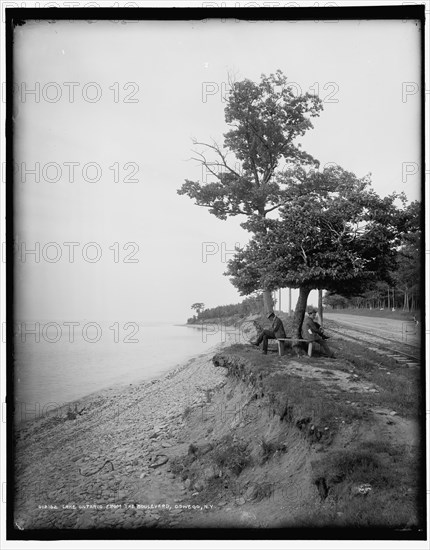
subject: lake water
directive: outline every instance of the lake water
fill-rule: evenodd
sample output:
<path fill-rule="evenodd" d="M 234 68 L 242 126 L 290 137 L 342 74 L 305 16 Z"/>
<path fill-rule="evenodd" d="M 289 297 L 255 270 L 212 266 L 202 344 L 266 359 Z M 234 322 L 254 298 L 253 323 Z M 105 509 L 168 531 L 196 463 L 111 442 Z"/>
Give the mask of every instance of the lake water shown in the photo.
<path fill-rule="evenodd" d="M 15 406 L 28 409 L 30 416 L 32 409 L 54 408 L 54 403 L 59 406 L 93 392 L 118 384 L 126 384 L 154 378 L 219 344 L 222 337 L 221 332 L 202 330 L 195 328 L 168 324 L 128 323 L 87 324 L 82 322 L 73 326 L 64 322 L 59 321 L 55 323 L 18 323 L 15 338 L 15 366 L 14 370 Z"/>

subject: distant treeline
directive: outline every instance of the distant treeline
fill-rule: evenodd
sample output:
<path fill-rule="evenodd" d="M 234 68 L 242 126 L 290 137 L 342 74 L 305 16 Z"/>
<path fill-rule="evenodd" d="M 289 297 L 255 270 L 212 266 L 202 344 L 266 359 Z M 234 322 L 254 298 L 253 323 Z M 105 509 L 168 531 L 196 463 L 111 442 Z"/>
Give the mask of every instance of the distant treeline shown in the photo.
<path fill-rule="evenodd" d="M 263 299 L 261 295 L 254 297 L 249 297 L 240 302 L 242 303 L 225 305 L 206 309 L 200 312 L 187 320 L 189 324 L 212 319 L 231 317 L 236 315 L 241 316 L 246 316 L 252 314 L 257 314 L 261 312 L 263 308 Z"/>
<path fill-rule="evenodd" d="M 416 312 L 420 310 L 419 298 L 419 285 L 412 285 L 408 290 L 401 289 L 394 287 L 390 287 L 385 283 L 378 283 L 373 290 L 367 292 L 360 296 L 350 298 L 337 294 L 326 294 L 323 298 L 324 305 L 336 309 L 357 309 L 393 309 L 408 312 Z"/>

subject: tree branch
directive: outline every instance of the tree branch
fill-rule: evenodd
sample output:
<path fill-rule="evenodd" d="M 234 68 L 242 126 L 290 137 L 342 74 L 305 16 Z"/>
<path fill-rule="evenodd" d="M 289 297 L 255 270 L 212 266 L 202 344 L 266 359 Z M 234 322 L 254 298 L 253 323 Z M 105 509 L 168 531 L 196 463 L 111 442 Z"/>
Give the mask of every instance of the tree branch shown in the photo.
<path fill-rule="evenodd" d="M 304 259 L 305 265 L 308 265 L 307 261 L 307 257 L 302 245 L 300 246 L 302 253 L 302 255 Z"/>
<path fill-rule="evenodd" d="M 248 131 L 246 134 L 246 139 L 248 146 L 248 150 L 249 158 L 251 163 L 254 176 L 255 180 L 257 186 L 260 187 L 260 181 L 259 179 L 255 161 L 253 156 L 251 153 L 251 146 Z"/>
<path fill-rule="evenodd" d="M 266 214 L 276 209 L 285 204 L 285 202 L 281 203 L 280 203 L 269 208 L 264 210 L 264 214 Z"/>
<path fill-rule="evenodd" d="M 198 142 L 197 140 L 193 140 L 194 145 L 199 145 L 207 147 L 213 150 L 218 154 L 222 161 L 222 163 L 218 163 L 219 166 L 223 166 L 230 172 L 236 176 L 240 179 L 244 178 L 237 172 L 227 164 L 226 157 L 221 151 L 218 145 L 215 141 L 213 145 L 203 142 Z M 195 152 L 203 157 L 205 161 L 204 163 L 207 167 L 207 161 L 203 154 L 196 151 Z M 214 163 L 210 163 L 213 165 Z"/>
<path fill-rule="evenodd" d="M 191 160 L 195 160 L 199 162 L 208 169 L 208 171 L 214 175 L 215 177 L 221 181 L 220 175 L 210 168 L 214 163 L 208 163 L 208 162 L 203 154 L 198 151 L 193 150 L 193 152 L 202 157 L 202 159 L 191 157 Z"/>

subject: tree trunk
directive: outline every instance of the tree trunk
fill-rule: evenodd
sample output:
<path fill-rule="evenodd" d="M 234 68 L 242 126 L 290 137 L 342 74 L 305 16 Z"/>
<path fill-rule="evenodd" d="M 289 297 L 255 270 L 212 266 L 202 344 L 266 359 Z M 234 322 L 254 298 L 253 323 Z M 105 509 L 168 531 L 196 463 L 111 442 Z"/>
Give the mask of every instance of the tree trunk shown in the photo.
<path fill-rule="evenodd" d="M 273 312 L 274 306 L 272 294 L 271 290 L 263 289 L 263 294 L 264 314 L 267 315 L 272 312 Z M 260 209 L 259 214 L 262 219 L 265 219 L 265 215 L 264 209 Z M 262 234 L 267 234 L 267 227 L 263 227 Z M 259 186 L 258 177 L 256 177 L 256 182 Z"/>
<path fill-rule="evenodd" d="M 307 301 L 311 288 L 307 287 L 300 287 L 299 291 L 299 295 L 294 314 L 293 321 L 292 329 L 293 333 L 293 337 L 297 338 L 301 338 L 301 328 L 305 313 L 306 309 Z"/>
<path fill-rule="evenodd" d="M 404 302 L 403 309 L 404 311 L 408 311 L 409 298 L 408 294 L 408 290 L 407 288 L 405 289 Z"/>
<path fill-rule="evenodd" d="M 265 314 L 266 315 L 272 312 L 273 312 L 273 303 L 272 294 L 270 290 L 263 290 L 264 315 Z"/>
<path fill-rule="evenodd" d="M 323 325 L 323 314 L 322 295 L 322 289 L 319 289 L 318 292 L 318 313 L 321 323 L 321 328 Z"/>

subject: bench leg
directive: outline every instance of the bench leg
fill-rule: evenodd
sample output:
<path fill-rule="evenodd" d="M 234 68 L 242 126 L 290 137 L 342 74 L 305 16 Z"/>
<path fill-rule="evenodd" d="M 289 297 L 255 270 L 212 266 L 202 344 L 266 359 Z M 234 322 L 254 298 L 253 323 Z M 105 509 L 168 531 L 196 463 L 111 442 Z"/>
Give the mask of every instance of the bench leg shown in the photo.
<path fill-rule="evenodd" d="M 314 342 L 309 342 L 308 347 L 308 356 L 311 357 L 312 357 L 313 343 Z"/>
<path fill-rule="evenodd" d="M 279 356 L 283 356 L 284 354 L 284 342 L 278 340 L 278 352 Z"/>

